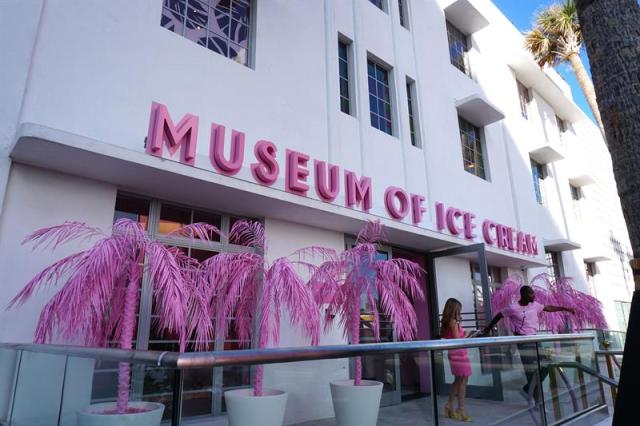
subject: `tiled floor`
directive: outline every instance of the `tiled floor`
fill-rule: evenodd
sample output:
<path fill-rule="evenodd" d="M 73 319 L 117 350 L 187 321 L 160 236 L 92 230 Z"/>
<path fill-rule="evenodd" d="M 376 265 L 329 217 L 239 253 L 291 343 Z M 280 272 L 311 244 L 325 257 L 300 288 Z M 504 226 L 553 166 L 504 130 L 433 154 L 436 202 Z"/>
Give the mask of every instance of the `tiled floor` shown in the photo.
<path fill-rule="evenodd" d="M 534 408 L 528 410 L 526 401 L 515 392 L 505 394 L 505 401 L 493 401 L 468 398 L 466 402 L 466 411 L 473 419 L 472 425 L 498 425 L 537 426 L 541 423 L 539 412 Z M 378 420 L 378 426 L 394 426 L 433 425 L 432 402 L 431 398 L 423 398 L 388 407 L 381 408 Z M 560 396 L 559 407 L 562 416 L 570 416 L 574 412 L 570 395 L 566 393 Z M 332 418 L 301 423 L 295 426 L 334 426 L 336 421 Z M 588 422 L 580 424 L 595 424 L 606 419 L 606 415 L 594 415 Z M 462 424 L 451 419 L 441 418 L 439 424 L 445 426 Z M 589 399 L 597 397 L 598 389 L 596 385 L 589 390 Z M 446 398 L 439 398 L 439 404 L 440 410 L 445 405 Z M 551 410 L 552 404 L 547 401 L 548 409 Z"/>

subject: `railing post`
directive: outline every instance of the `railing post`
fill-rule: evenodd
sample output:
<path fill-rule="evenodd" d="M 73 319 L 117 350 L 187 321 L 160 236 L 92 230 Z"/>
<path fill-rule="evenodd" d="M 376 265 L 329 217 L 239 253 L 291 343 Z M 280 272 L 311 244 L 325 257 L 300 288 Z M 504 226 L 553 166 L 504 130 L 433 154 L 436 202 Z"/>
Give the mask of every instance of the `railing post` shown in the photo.
<path fill-rule="evenodd" d="M 535 342 L 535 347 L 537 366 L 536 377 L 538 378 L 537 382 L 539 387 L 538 391 L 539 401 L 539 410 L 541 414 L 542 420 L 542 425 L 546 426 L 549 423 L 547 419 L 546 406 L 543 387 L 542 367 L 541 363 L 540 350 L 540 346 L 539 342 Z"/>
<path fill-rule="evenodd" d="M 616 356 L 608 353 L 605 356 L 609 378 L 614 379 L 615 381 L 615 377 L 613 367 L 612 357 Z M 615 404 L 617 393 L 617 392 L 615 388 L 616 387 L 610 386 L 611 395 L 613 404 Z"/>
<path fill-rule="evenodd" d="M 431 394 L 434 425 L 437 426 L 439 425 L 437 389 L 436 371 L 437 365 L 436 367 L 435 351 L 431 350 L 429 352 L 430 356 L 431 368 Z"/>
<path fill-rule="evenodd" d="M 584 408 L 587 409 L 589 404 L 588 405 L 587 391 L 584 377 L 584 373 L 582 369 L 578 368 L 577 371 L 580 391 L 582 403 Z M 582 364 L 581 357 L 579 351 L 579 345 L 576 345 L 576 362 L 581 365 Z"/>
<path fill-rule="evenodd" d="M 181 369 L 177 368 L 174 371 L 173 385 L 172 406 L 172 426 L 180 426 L 182 418 L 182 405 L 183 383 L 183 373 Z"/>
<path fill-rule="evenodd" d="M 549 367 L 549 381 L 554 414 L 555 419 L 560 419 L 562 415 L 560 405 L 558 389 L 556 373 L 555 367 Z"/>

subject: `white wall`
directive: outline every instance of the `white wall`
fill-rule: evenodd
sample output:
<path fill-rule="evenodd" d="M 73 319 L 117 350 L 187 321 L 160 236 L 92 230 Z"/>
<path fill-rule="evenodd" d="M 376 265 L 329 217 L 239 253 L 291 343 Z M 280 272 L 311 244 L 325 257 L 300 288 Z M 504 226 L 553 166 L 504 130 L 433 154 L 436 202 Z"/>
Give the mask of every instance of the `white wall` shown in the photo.
<path fill-rule="evenodd" d="M 0 341 L 11 342 L 31 342 L 40 311 L 57 289 L 51 288 L 42 289 L 23 305 L 9 310 L 5 309 L 10 301 L 29 281 L 34 275 L 50 264 L 61 258 L 88 246 L 90 242 L 78 243 L 70 243 L 61 247 L 53 253 L 44 247 L 34 251 L 29 245 L 20 245 L 24 238 L 37 229 L 62 223 L 66 221 L 79 221 L 108 230 L 112 224 L 116 190 L 114 186 L 51 172 L 14 163 L 11 170 L 6 198 L 7 202 L 0 221 L 0 269 L 3 273 L 3 288 L 0 297 Z"/>
<path fill-rule="evenodd" d="M 115 188 L 109 185 L 13 163 L 10 173 L 5 208 L 0 218 L 0 269 L 3 273 L 3 290 L 0 295 L 0 342 L 31 342 L 40 311 L 57 289 L 53 288 L 42 289 L 22 306 L 6 310 L 7 304 L 34 275 L 50 263 L 87 246 L 88 242 L 80 243 L 71 243 L 53 253 L 46 249 L 33 252 L 31 247 L 20 245 L 25 236 L 39 228 L 59 224 L 69 220 L 76 220 L 107 229 L 111 225 L 115 200 Z M 63 377 L 65 373 L 64 357 L 24 352 L 15 394 L 11 393 L 14 377 L 13 370 L 17 365 L 16 360 L 3 357 L 4 365 L 7 369 L 0 379 L 0 418 L 6 416 L 10 408 L 9 403 L 14 397 L 12 420 L 15 424 L 44 424 L 45 420 L 58 416 L 62 394 Z M 77 410 L 89 404 L 93 371 L 93 360 L 72 359 L 68 365 L 61 424 L 75 424 Z"/>
<path fill-rule="evenodd" d="M 286 424 L 298 423 L 309 420 L 332 417 L 333 413 L 329 384 L 333 380 L 349 378 L 349 362 L 345 359 L 294 363 L 274 364 L 265 367 L 265 387 L 272 387 L 289 392 L 285 420 Z M 266 218 L 265 223 L 267 242 L 266 258 L 271 261 L 279 257 L 288 256 L 295 251 L 310 246 L 320 246 L 340 251 L 344 249 L 345 242 L 343 234 Z M 280 347 L 308 346 L 309 343 L 299 331 L 291 328 L 287 320 L 287 315 L 282 315 Z M 322 336 L 320 343 L 322 345 L 347 343 L 340 329 L 335 328 Z"/>

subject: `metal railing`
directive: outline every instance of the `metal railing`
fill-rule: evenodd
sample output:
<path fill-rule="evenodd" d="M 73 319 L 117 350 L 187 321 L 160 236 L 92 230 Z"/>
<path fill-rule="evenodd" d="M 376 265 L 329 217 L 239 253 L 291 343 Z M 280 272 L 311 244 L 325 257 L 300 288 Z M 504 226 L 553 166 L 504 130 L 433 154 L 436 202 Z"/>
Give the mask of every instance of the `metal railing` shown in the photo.
<path fill-rule="evenodd" d="M 618 357 L 623 355 L 623 350 L 597 350 L 595 352 L 596 360 L 599 360 L 599 357 L 604 356 L 607 368 L 607 372 L 609 380 L 615 381 L 616 376 L 615 372 L 617 367 L 617 371 L 619 372 L 621 368 L 621 361 L 618 360 Z M 616 400 L 617 394 L 617 380 L 616 382 L 616 386 L 610 388 L 611 395 L 614 405 Z"/>
<path fill-rule="evenodd" d="M 45 345 L 21 343 L 0 343 L 0 349 L 43 353 L 100 360 L 105 360 L 173 369 L 173 380 L 174 388 L 172 398 L 173 404 L 172 425 L 180 425 L 182 420 L 181 405 L 184 375 L 183 371 L 188 369 L 221 367 L 235 365 L 251 365 L 347 358 L 358 356 L 413 353 L 420 352 L 429 353 L 433 365 L 435 352 L 459 349 L 486 348 L 526 344 L 557 343 L 583 341 L 593 341 L 595 337 L 593 333 L 567 334 L 470 338 L 348 345 L 332 345 L 309 347 L 277 348 L 184 353 L 106 348 L 97 348 L 63 345 Z M 577 364 L 565 363 L 550 366 L 554 368 L 575 368 L 611 386 L 613 393 L 617 383 L 611 376 L 607 378 L 596 371 Z M 438 410 L 436 398 L 432 398 L 434 406 L 434 414 Z M 606 351 L 595 351 L 596 355 L 613 353 Z"/>
<path fill-rule="evenodd" d="M 331 345 L 300 347 L 237 350 L 229 351 L 191 352 L 184 353 L 164 351 L 128 350 L 112 348 L 99 348 L 68 345 L 16 343 L 0 343 L 1 348 L 114 361 L 178 369 L 185 369 L 234 365 L 250 365 L 344 358 L 356 356 L 436 351 L 533 343 L 585 340 L 593 340 L 594 335 L 586 333 L 576 334 L 489 337 L 431 340 L 350 345 Z"/>

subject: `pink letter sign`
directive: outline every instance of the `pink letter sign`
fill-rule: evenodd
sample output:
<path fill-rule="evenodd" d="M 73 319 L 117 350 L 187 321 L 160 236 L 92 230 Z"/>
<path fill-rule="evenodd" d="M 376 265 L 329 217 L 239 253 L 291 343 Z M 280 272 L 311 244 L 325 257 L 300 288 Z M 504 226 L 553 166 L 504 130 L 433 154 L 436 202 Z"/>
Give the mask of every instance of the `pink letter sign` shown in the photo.
<path fill-rule="evenodd" d="M 363 176 L 359 181 L 354 172 L 345 171 L 346 203 L 348 207 L 352 208 L 356 205 L 362 205 L 362 210 L 367 212 L 371 209 L 372 205 L 371 178 Z"/>
<path fill-rule="evenodd" d="M 154 102 L 152 102 L 151 116 L 147 138 L 146 149 L 149 154 L 162 158 L 162 148 L 165 143 L 172 157 L 180 147 L 180 162 L 193 166 L 195 163 L 195 156 L 199 121 L 197 116 L 190 114 L 185 114 L 175 127 L 165 105 Z"/>
<path fill-rule="evenodd" d="M 286 152 L 286 172 L 285 187 L 287 191 L 302 196 L 306 196 L 309 188 L 308 184 L 306 183 L 309 172 L 307 165 L 310 157 L 308 155 L 295 151 L 287 149 Z"/>
<path fill-rule="evenodd" d="M 394 187 L 393 186 L 386 189 L 385 194 L 385 206 L 387 211 L 392 218 L 401 220 L 406 217 L 410 210 L 410 203 L 409 198 L 406 192 L 400 188 Z M 396 205 L 396 200 L 397 200 L 400 206 Z"/>
<path fill-rule="evenodd" d="M 323 161 L 314 160 L 315 172 L 315 186 L 317 195 L 325 202 L 330 202 L 336 199 L 339 192 L 339 167 L 334 165 L 329 164 L 329 171 L 328 184 L 327 181 L 327 163 Z"/>
<path fill-rule="evenodd" d="M 264 140 L 259 140 L 254 147 L 254 153 L 258 162 L 251 164 L 252 173 L 257 182 L 264 185 L 270 186 L 277 180 L 279 172 L 279 166 L 276 159 L 277 148 L 272 142 Z"/>
<path fill-rule="evenodd" d="M 235 175 L 241 169 L 244 159 L 245 134 L 234 130 L 232 131 L 231 140 L 230 158 L 228 161 L 224 155 L 224 146 L 225 126 L 212 124 L 211 128 L 210 149 L 210 160 L 213 166 L 221 173 L 228 175 Z"/>
<path fill-rule="evenodd" d="M 414 224 L 418 225 L 422 220 L 424 213 L 427 211 L 425 207 L 423 207 L 423 202 L 425 201 L 425 197 L 421 195 L 412 194 L 412 219 Z"/>

